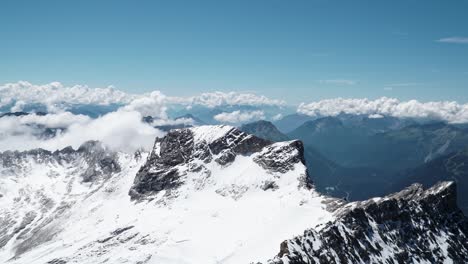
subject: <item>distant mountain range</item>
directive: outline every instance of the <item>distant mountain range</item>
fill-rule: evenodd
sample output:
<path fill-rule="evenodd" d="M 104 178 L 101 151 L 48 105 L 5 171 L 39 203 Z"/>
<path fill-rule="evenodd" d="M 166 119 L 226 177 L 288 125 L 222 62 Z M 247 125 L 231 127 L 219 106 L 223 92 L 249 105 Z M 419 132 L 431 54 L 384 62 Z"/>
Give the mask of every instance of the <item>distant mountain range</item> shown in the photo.
<path fill-rule="evenodd" d="M 426 187 L 431 186 L 440 181 L 445 181 L 449 180 L 457 183 L 458 191 L 457 199 L 459 206 L 464 212 L 467 215 L 468 213 L 468 146 L 466 148 L 437 158 L 408 171 L 402 172 L 397 176 L 400 180 L 393 185 L 392 191 L 399 190 L 416 182 L 421 184 Z"/>
<path fill-rule="evenodd" d="M 323 186 L 334 185 L 338 180 L 333 177 L 339 176 L 342 168 L 325 157 L 319 152 L 311 146 L 305 146 L 304 151 L 304 155 L 308 169 L 311 178 L 317 186 L 317 189 L 325 193 L 327 193 Z M 289 137 L 279 131 L 271 122 L 262 120 L 243 125 L 240 129 L 244 132 L 255 135 L 255 136 L 275 142 L 291 140 Z M 345 192 L 337 196 L 346 196 Z"/>
<path fill-rule="evenodd" d="M 304 142 L 304 155 L 309 173 L 318 191 L 328 195 L 349 200 L 361 200 L 376 196 L 381 196 L 418 182 L 428 187 L 440 180 L 453 180 L 458 182 L 460 207 L 467 212 L 468 199 L 463 197 L 468 187 L 465 181 L 468 169 L 465 164 L 468 145 L 468 128 L 464 125 L 453 125 L 440 122 L 420 123 L 413 120 L 389 117 L 373 118 L 366 116 L 340 115 L 335 117 L 314 118 L 293 113 L 274 124 L 287 125 L 287 121 L 296 122 L 307 120 L 288 133 L 284 133 L 271 122 L 263 120 L 241 125 L 240 130 L 274 142 L 278 142 L 299 139 Z M 144 121 L 163 131 L 205 125 L 205 121 L 191 113 L 176 117 L 168 123 L 159 123 L 153 117 L 144 117 Z M 60 129 L 54 129 L 32 124 L 37 132 L 35 136 L 39 138 L 52 138 Z M 0 118 L 7 117 L 24 116 L 30 114 L 26 112 L 1 113 Z M 39 116 L 48 113 L 38 112 Z"/>
<path fill-rule="evenodd" d="M 258 121 L 242 125 L 240 129 L 245 132 L 251 134 L 252 134 L 258 137 L 270 140 L 275 142 L 286 141 L 290 139 L 284 134 L 279 131 L 271 122 L 263 120 L 259 120 L 261 121 Z"/>
<path fill-rule="evenodd" d="M 285 134 L 280 132 L 272 123 L 265 121 L 254 122 L 240 127 L 244 131 L 274 141 L 289 139 L 299 139 L 303 141 L 305 146 L 305 157 L 310 174 L 314 181 L 318 190 L 336 197 L 341 197 L 351 200 L 358 200 L 387 194 L 416 182 L 421 182 L 426 187 L 433 185 L 436 181 L 431 179 L 430 173 L 424 170 L 432 171 L 432 167 L 451 156 L 464 157 L 462 154 L 468 146 L 468 131 L 462 127 L 439 122 L 421 124 L 411 120 L 403 120 L 395 118 L 373 118 L 343 115 L 339 117 L 326 117 L 308 121 L 289 133 Z M 438 171 L 440 180 L 454 180 L 450 171 Z M 424 184 L 424 174 L 428 174 L 428 183 Z M 411 174 L 418 174 L 421 179 L 411 178 Z M 457 166 L 464 174 L 467 170 L 463 167 Z M 463 183 L 459 183 L 459 188 L 468 188 Z"/>
<path fill-rule="evenodd" d="M 287 115 L 280 119 L 274 122 L 274 124 L 280 131 L 284 133 L 288 133 L 292 131 L 306 122 L 312 120 L 317 119 L 315 118 L 307 115 L 296 113 L 288 115 Z"/>
<path fill-rule="evenodd" d="M 215 119 L 215 116 L 222 113 L 230 113 L 235 111 L 246 112 L 259 111 L 263 113 L 266 119 L 271 120 L 275 116 L 282 114 L 294 112 L 293 108 L 286 106 L 276 106 L 274 105 L 270 106 L 262 105 L 264 106 L 244 105 L 225 105 L 209 107 L 199 105 L 195 105 L 188 108 L 187 107 L 175 106 L 173 105 L 168 107 L 168 115 L 172 118 L 174 118 L 188 114 L 195 116 L 206 124 L 220 124 L 221 122 Z"/>

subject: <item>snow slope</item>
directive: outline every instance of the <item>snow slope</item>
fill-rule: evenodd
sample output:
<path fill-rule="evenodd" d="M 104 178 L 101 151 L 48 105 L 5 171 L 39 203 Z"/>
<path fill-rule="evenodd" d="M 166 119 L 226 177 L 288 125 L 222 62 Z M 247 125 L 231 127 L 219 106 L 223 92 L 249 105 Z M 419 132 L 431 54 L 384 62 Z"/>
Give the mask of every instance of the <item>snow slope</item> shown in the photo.
<path fill-rule="evenodd" d="M 12 174 L 10 162 L 2 164 L 0 183 L 1 223 L 8 228 L 0 227 L 11 235 L 0 250 L 0 262 L 13 263 L 247 263 L 255 261 L 265 261 L 278 252 L 280 242 L 290 237 L 301 234 L 305 229 L 318 226 L 335 218 L 326 208 L 331 199 L 321 196 L 306 181 L 306 167 L 302 162 L 293 158 L 301 154 L 295 142 L 269 143 L 259 151 L 241 155 L 236 153 L 235 158 L 227 162 L 218 162 L 219 157 L 231 152 L 243 142 L 249 142 L 251 136 L 226 126 L 208 126 L 183 130 L 193 137 L 187 140 L 196 151 L 190 152 L 189 158 L 170 168 L 176 168 L 179 176 L 177 188 L 164 189 L 143 194 L 144 198 L 131 200 L 128 191 L 136 184 L 134 180 L 142 165 L 151 167 L 152 156 L 145 160 L 146 154 L 132 156 L 121 152 L 113 154 L 120 167 L 87 182 L 83 182 L 83 170 L 93 166 L 99 173 L 102 163 L 93 159 L 97 164 L 89 164 L 88 153 L 79 156 L 74 152 L 63 154 L 64 159 L 53 153 L 43 154 L 42 159 L 51 160 L 45 163 L 37 162 L 37 157 L 26 153 L 13 162 L 19 166 Z M 159 139 L 152 154 L 157 156 L 167 150 L 164 139 Z M 215 155 L 209 146 L 221 141 L 226 141 L 221 152 Z M 200 149 L 212 152 L 210 159 L 200 158 Z M 22 226 L 21 231 L 15 231 Z"/>

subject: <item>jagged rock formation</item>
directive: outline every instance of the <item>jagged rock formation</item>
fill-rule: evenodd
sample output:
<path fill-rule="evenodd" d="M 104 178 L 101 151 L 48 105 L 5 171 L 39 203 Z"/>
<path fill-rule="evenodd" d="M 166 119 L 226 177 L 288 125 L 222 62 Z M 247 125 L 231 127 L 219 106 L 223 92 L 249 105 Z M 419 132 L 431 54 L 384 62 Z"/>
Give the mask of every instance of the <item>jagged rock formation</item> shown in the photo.
<path fill-rule="evenodd" d="M 397 176 L 400 181 L 394 184 L 392 190 L 397 191 L 402 189 L 416 182 L 421 184 L 426 188 L 428 188 L 440 181 L 452 181 L 456 182 L 458 191 L 457 200 L 458 205 L 465 215 L 468 215 L 468 192 L 464 191 L 468 189 L 468 147 L 463 150 L 451 153 L 437 158 L 414 169 L 406 171 Z"/>
<path fill-rule="evenodd" d="M 367 201 L 350 203 L 337 211 L 337 219 L 325 225 L 319 229 L 307 229 L 303 235 L 283 242 L 280 247 L 280 252 L 276 258 L 268 262 L 272 264 L 339 263 L 468 263 L 468 220 L 457 206 L 456 201 L 456 188 L 454 182 L 442 182 L 424 191 L 421 185 L 415 184 L 400 192 L 383 198 L 372 199 Z"/>
<path fill-rule="evenodd" d="M 234 161 L 237 155 L 246 155 L 260 151 L 264 147 L 271 144 L 271 142 L 245 133 L 235 128 L 227 126 L 212 127 L 208 126 L 189 129 L 184 129 L 172 130 L 163 138 L 158 138 L 155 143 L 154 149 L 148 159 L 148 161 L 140 170 L 135 178 L 135 182 L 129 194 L 134 199 L 139 197 L 143 194 L 152 193 L 156 193 L 162 190 L 168 190 L 173 189 L 181 185 L 184 179 L 182 176 L 188 172 L 206 170 L 203 164 L 209 163 L 214 160 L 219 165 L 225 166 Z M 178 168 L 182 165 L 186 165 L 187 168 Z M 210 135 L 213 131 L 215 135 Z M 270 163 L 270 167 L 275 165 Z"/>

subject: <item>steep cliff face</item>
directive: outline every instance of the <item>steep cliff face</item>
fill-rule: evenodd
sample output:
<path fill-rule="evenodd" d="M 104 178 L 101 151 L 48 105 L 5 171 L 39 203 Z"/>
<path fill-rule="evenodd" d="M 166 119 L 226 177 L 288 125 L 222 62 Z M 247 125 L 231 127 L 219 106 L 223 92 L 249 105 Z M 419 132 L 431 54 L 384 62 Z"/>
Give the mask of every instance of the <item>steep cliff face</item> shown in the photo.
<path fill-rule="evenodd" d="M 177 189 L 185 183 L 196 180 L 201 182 L 210 180 L 214 184 L 221 176 L 212 175 L 213 167 L 220 169 L 219 173 L 223 174 L 221 170 L 230 166 L 238 159 L 246 159 L 243 163 L 261 166 L 266 172 L 270 172 L 270 176 L 262 182 L 256 182 L 257 178 L 250 179 L 253 184 L 263 184 L 267 181 L 274 185 L 278 173 L 286 173 L 294 170 L 296 165 L 305 166 L 303 144 L 299 141 L 294 141 L 274 143 L 243 132 L 233 127 L 227 126 L 205 126 L 194 128 L 173 130 L 164 137 L 156 139 L 155 145 L 145 165 L 140 169 L 135 178 L 134 184 L 129 193 L 132 199 L 139 199 L 150 198 L 163 190 L 166 196 L 177 195 Z M 301 183 L 310 187 L 311 183 L 306 171 L 303 167 Z"/>
<path fill-rule="evenodd" d="M 267 263 L 273 264 L 332 263 L 468 263 L 468 221 L 456 204 L 456 190 L 454 182 L 442 182 L 424 191 L 421 185 L 416 184 L 398 193 L 385 197 L 347 204 L 336 212 L 337 218 L 319 230 L 311 229 L 306 230 L 303 235 L 284 241 L 281 245 L 279 255 Z"/>

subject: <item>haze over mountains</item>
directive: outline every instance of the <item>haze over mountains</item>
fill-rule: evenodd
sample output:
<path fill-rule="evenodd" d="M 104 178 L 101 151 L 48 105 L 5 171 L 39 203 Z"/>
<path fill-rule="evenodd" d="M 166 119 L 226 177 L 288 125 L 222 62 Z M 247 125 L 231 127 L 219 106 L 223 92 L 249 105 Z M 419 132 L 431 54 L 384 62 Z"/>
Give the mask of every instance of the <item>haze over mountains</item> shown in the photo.
<path fill-rule="evenodd" d="M 439 122 L 421 124 L 410 120 L 400 120 L 393 118 L 387 118 L 383 120 L 356 116 L 346 117 L 328 117 L 307 121 L 293 131 L 287 134 L 288 138 L 300 139 L 305 143 L 306 157 L 310 171 L 315 171 L 314 178 L 318 189 L 323 192 L 335 196 L 353 200 L 365 199 L 390 193 L 416 182 L 425 183 L 423 174 L 412 180 L 407 179 L 414 169 L 424 170 L 432 167 L 435 160 L 441 157 L 460 155 L 468 145 L 468 130 L 456 126 Z M 447 171 L 439 171 L 445 167 L 439 164 L 440 169 L 436 172 L 428 173 L 439 180 L 448 180 L 465 181 L 466 177 L 459 175 L 456 179 Z M 251 129 L 246 130 L 259 136 L 271 139 L 279 138 L 275 129 L 271 128 L 272 133 L 267 133 L 263 130 L 258 134 L 252 127 L 259 122 L 243 126 Z M 428 175 L 427 183 L 423 185 L 427 187 L 437 182 Z M 464 194 L 460 194 L 461 207 L 465 208 Z M 315 155 L 307 155 L 308 152 L 315 152 Z M 462 168 L 458 174 L 466 171 Z M 461 160 L 459 166 L 464 166 Z M 398 188 L 392 186 L 397 184 Z"/>

